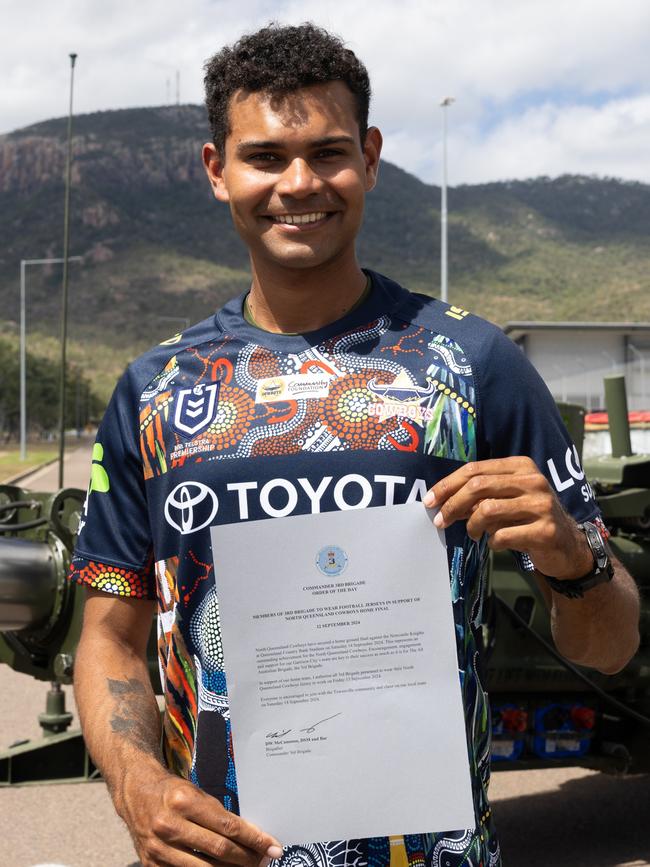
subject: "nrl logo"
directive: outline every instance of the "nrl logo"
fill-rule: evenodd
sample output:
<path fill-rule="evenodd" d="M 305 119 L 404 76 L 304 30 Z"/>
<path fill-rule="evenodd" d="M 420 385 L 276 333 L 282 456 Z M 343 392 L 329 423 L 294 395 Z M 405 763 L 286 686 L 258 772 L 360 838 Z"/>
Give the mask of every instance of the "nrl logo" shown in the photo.
<path fill-rule="evenodd" d="M 207 385 L 201 385 L 179 391 L 176 396 L 176 404 L 173 425 L 174 429 L 184 437 L 193 436 L 205 429 L 215 420 L 220 386 L 220 381 Z"/>

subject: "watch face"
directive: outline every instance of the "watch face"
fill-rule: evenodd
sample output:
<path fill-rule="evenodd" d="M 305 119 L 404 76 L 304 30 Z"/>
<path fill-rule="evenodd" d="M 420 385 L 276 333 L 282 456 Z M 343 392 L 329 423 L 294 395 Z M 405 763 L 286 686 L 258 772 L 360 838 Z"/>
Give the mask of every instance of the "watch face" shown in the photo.
<path fill-rule="evenodd" d="M 612 579 L 614 572 L 613 566 L 610 560 L 607 548 L 598 527 L 591 522 L 585 522 L 577 527 L 584 532 L 594 559 L 594 567 L 592 571 L 583 577 L 569 580 L 561 580 L 548 576 L 543 576 L 552 588 L 557 592 L 569 598 L 582 598 L 585 591 Z"/>
<path fill-rule="evenodd" d="M 613 574 L 613 570 L 605 543 L 597 526 L 590 522 L 585 522 L 582 526 L 588 543 L 593 555 L 595 563 L 595 569 L 602 572 L 606 572 L 611 579 Z"/>
<path fill-rule="evenodd" d="M 604 567 L 608 559 L 607 552 L 601 535 L 596 525 L 590 522 L 585 522 L 583 526 L 587 541 L 596 561 L 596 565 L 600 568 Z"/>

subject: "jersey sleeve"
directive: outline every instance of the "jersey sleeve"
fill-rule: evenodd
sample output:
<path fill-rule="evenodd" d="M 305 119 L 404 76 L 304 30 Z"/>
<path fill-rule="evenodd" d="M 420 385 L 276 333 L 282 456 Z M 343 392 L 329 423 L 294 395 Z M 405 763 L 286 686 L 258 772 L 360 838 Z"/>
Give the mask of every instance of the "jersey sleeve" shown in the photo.
<path fill-rule="evenodd" d="M 567 431 L 555 402 L 543 380 L 521 350 L 506 336 L 498 331 L 493 339 L 479 371 L 483 373 L 479 383 L 481 414 L 479 437 L 479 458 L 497 458 L 516 455 L 530 456 L 557 494 L 565 510 L 578 522 L 588 520 L 595 521 L 606 534 L 598 507 L 581 465 L 578 452 Z M 522 554 L 517 557 L 524 569 L 533 569 L 529 558 Z"/>
<path fill-rule="evenodd" d="M 131 380 L 131 373 L 127 370 L 117 386 L 99 428 L 92 454 L 91 479 L 79 526 L 79 532 L 69 574 L 70 580 L 116 595 L 152 599 L 156 597 L 152 542 L 138 439 L 138 397 Z"/>

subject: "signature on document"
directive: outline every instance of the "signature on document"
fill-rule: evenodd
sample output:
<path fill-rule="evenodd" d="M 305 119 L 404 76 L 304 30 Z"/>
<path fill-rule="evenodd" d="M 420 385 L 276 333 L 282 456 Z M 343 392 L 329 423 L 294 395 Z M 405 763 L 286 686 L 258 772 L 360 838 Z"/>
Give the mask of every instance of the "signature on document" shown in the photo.
<path fill-rule="evenodd" d="M 299 731 L 307 734 L 311 734 L 315 731 L 317 727 L 330 720 L 342 715 L 342 711 L 315 722 L 310 725 L 300 729 Z M 266 737 L 270 739 L 283 737 L 292 732 L 292 728 L 288 729 L 283 729 L 267 733 Z"/>

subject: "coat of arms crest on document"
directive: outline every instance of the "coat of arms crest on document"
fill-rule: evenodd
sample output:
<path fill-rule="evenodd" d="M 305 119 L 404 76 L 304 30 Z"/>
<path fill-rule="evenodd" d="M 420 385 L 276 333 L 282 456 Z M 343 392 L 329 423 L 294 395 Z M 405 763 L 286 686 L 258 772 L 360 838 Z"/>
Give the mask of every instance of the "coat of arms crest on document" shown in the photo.
<path fill-rule="evenodd" d="M 341 574 L 345 569 L 348 563 L 348 557 L 345 551 L 337 545 L 331 545 L 323 548 L 319 551 L 316 557 L 316 565 L 320 572 L 328 577 L 335 577 Z"/>

